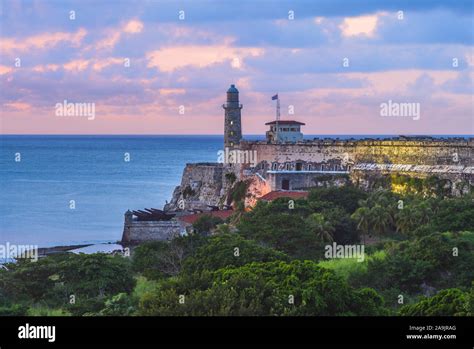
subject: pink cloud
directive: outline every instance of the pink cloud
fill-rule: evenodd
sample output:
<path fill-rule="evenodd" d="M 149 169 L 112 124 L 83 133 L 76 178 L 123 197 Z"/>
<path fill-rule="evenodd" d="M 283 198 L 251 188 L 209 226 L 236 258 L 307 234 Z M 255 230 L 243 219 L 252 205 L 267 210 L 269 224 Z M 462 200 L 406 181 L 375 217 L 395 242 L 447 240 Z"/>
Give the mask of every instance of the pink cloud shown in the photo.
<path fill-rule="evenodd" d="M 73 60 L 63 65 L 63 68 L 67 71 L 79 72 L 85 70 L 89 66 L 90 62 L 89 60 L 79 59 L 75 60 Z"/>
<path fill-rule="evenodd" d="M 37 72 L 42 73 L 50 71 L 57 71 L 60 67 L 59 65 L 55 64 L 48 64 L 46 65 L 39 65 L 32 67 L 33 71 Z"/>
<path fill-rule="evenodd" d="M 362 35 L 369 37 L 373 37 L 376 31 L 378 22 L 380 16 L 385 15 L 383 12 L 378 14 L 370 15 L 355 17 L 346 17 L 343 21 L 339 28 L 340 28 L 343 36 L 348 37 Z"/>
<path fill-rule="evenodd" d="M 185 89 L 167 88 L 162 88 L 164 89 L 159 89 L 159 93 L 162 95 L 166 95 L 181 94 L 185 94 L 186 92 L 186 90 Z"/>
<path fill-rule="evenodd" d="M 109 49 L 114 47 L 119 41 L 121 37 L 121 33 L 117 31 L 110 31 L 106 36 L 105 38 L 97 42 L 94 46 L 94 48 L 98 50 L 105 49 Z"/>
<path fill-rule="evenodd" d="M 0 46 L 2 47 L 2 51 L 10 54 L 16 52 L 22 52 L 34 49 L 49 49 L 63 42 L 72 44 L 74 46 L 79 46 L 87 33 L 86 29 L 80 28 L 74 33 L 57 32 L 53 33 L 45 33 L 28 37 L 24 39 L 8 38 L 0 38 Z"/>
<path fill-rule="evenodd" d="M 132 34 L 136 33 L 140 33 L 143 30 L 144 26 L 142 22 L 138 20 L 129 20 L 131 21 L 127 22 L 123 28 L 123 31 L 127 33 L 132 33 Z"/>
<path fill-rule="evenodd" d="M 29 110 L 31 109 L 31 105 L 27 103 L 19 102 L 10 102 L 12 103 L 7 103 L 3 104 L 4 107 L 12 109 L 18 111 L 24 111 Z"/>
<path fill-rule="evenodd" d="M 124 34 L 129 35 L 141 33 L 145 25 L 139 20 L 134 19 L 129 21 L 117 28 L 110 28 L 105 31 L 106 33 L 104 38 L 93 45 L 94 49 L 100 50 L 105 49 L 110 49 L 114 48 L 119 41 L 120 41 Z M 91 49 L 92 47 L 88 47 L 87 50 Z"/>
<path fill-rule="evenodd" d="M 13 71 L 13 68 L 3 65 L 0 65 L 0 75 L 8 74 L 9 73 Z"/>
<path fill-rule="evenodd" d="M 95 71 L 100 71 L 105 68 L 111 65 L 115 65 L 124 64 L 124 58 L 120 58 L 110 57 L 109 58 L 103 59 L 99 59 L 95 60 L 92 66 Z"/>
<path fill-rule="evenodd" d="M 220 45 L 202 45 L 172 46 L 149 52 L 145 55 L 149 62 L 147 66 L 151 68 L 155 67 L 161 71 L 166 72 L 171 72 L 184 67 L 192 67 L 201 68 L 228 61 L 234 69 L 238 69 L 242 68 L 242 62 L 244 58 L 249 57 L 261 56 L 265 49 L 253 47 L 233 47 L 227 44 Z"/>

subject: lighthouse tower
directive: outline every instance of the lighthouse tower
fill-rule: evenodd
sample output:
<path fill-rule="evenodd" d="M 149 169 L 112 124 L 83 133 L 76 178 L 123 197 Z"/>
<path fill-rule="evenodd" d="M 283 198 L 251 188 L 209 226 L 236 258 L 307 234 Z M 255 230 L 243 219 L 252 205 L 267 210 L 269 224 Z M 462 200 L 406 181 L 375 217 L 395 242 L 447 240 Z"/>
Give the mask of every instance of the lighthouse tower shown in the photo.
<path fill-rule="evenodd" d="M 232 149 L 238 146 L 242 138 L 241 123 L 241 112 L 242 106 L 239 102 L 239 92 L 233 83 L 227 91 L 227 100 L 223 107 L 225 111 L 224 139 L 224 146 L 227 148 Z"/>

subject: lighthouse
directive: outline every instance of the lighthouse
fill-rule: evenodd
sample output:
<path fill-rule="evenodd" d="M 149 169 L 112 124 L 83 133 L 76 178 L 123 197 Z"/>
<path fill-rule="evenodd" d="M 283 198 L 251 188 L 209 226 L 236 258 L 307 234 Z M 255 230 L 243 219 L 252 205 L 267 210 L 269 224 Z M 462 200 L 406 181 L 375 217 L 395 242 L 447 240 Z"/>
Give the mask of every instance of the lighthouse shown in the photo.
<path fill-rule="evenodd" d="M 223 107 L 225 111 L 224 138 L 224 144 L 225 148 L 233 149 L 238 146 L 242 138 L 241 123 L 241 112 L 242 106 L 239 102 L 239 92 L 233 83 L 227 91 L 227 100 Z"/>

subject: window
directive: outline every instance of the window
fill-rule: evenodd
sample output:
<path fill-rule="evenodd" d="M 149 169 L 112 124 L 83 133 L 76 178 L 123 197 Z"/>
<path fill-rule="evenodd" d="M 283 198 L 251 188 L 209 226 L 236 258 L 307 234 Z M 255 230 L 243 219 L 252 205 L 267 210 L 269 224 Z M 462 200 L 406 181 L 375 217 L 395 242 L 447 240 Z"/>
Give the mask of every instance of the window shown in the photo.
<path fill-rule="evenodd" d="M 273 163 L 272 166 L 272 170 L 276 171 L 278 168 L 278 164 L 277 163 Z"/>
<path fill-rule="evenodd" d="M 289 190 L 290 186 L 290 181 L 287 179 L 283 179 L 282 182 L 282 189 L 285 190 Z"/>
<path fill-rule="evenodd" d="M 288 162 L 286 165 L 286 170 L 290 170 L 291 168 L 291 166 Z"/>
<path fill-rule="evenodd" d="M 296 171 L 301 171 L 302 169 L 302 163 L 296 163 Z"/>

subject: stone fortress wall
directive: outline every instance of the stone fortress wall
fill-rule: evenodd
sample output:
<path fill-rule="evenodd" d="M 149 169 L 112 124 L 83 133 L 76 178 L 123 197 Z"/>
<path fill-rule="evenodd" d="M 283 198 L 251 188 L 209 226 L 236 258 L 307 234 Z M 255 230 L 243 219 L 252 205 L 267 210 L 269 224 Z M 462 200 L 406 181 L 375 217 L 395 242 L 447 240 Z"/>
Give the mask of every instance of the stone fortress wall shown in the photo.
<path fill-rule="evenodd" d="M 428 165 L 441 165 L 474 166 L 474 139 L 452 139 L 414 140 L 408 139 L 374 140 L 318 140 L 301 142 L 296 144 L 269 144 L 265 142 L 257 142 L 241 141 L 241 150 L 256 150 L 258 162 L 276 163 L 284 164 L 289 162 L 293 163 L 299 161 L 320 164 L 330 164 L 353 165 L 357 163 L 411 164 Z"/>
<path fill-rule="evenodd" d="M 344 185 L 350 181 L 366 188 L 374 181 L 383 176 L 394 174 L 401 174 L 413 177 L 424 178 L 431 176 L 450 180 L 453 195 L 466 194 L 474 184 L 474 139 L 441 139 L 405 137 L 377 140 L 320 140 L 306 141 L 293 144 L 274 144 L 263 142 L 255 142 L 241 141 L 241 150 L 256 151 L 258 164 L 254 169 L 245 165 L 242 174 L 258 174 L 263 180 L 254 179 L 253 187 L 266 192 L 273 190 L 299 190 L 326 185 Z"/>
<path fill-rule="evenodd" d="M 125 214 L 124 228 L 121 242 L 125 244 L 134 244 L 147 241 L 169 241 L 185 232 L 185 228 L 182 223 L 175 220 L 159 221 L 145 221 L 137 220 L 129 210 Z"/>

